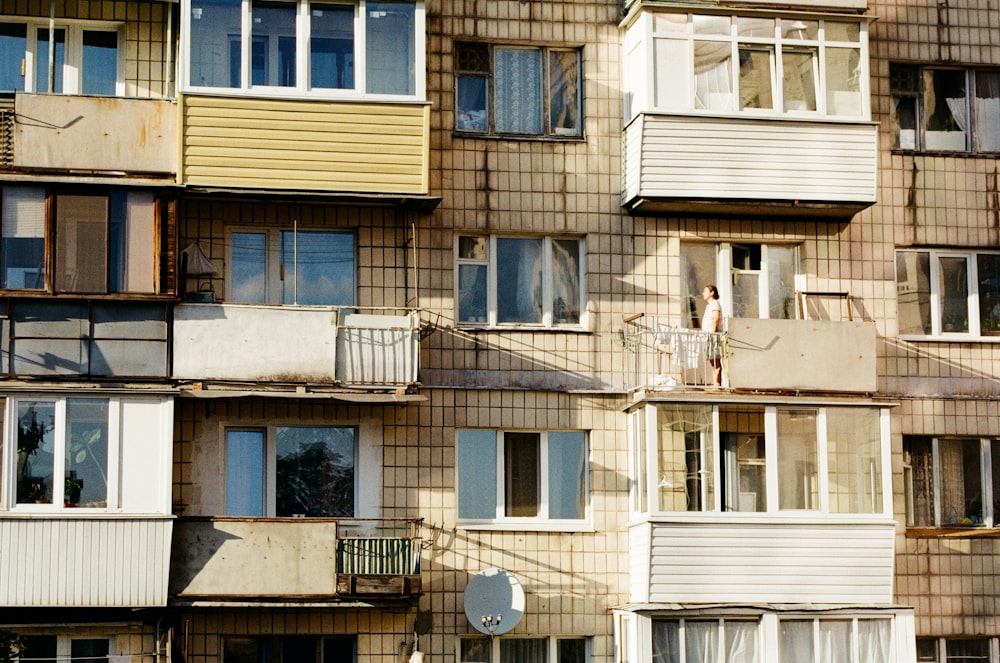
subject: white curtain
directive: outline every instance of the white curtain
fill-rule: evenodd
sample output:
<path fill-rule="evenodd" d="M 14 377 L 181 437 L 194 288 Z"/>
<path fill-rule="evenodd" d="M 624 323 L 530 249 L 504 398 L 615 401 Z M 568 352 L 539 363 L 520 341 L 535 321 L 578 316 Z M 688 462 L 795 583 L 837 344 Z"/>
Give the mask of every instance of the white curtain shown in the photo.
<path fill-rule="evenodd" d="M 718 659 L 719 639 L 718 635 L 719 623 L 715 621 L 708 622 L 688 621 L 685 624 L 684 640 L 685 644 L 685 663 L 716 663 Z"/>
<path fill-rule="evenodd" d="M 653 621 L 653 650 L 652 663 L 680 663 L 679 623 L 675 621 Z"/>
<path fill-rule="evenodd" d="M 953 118 L 961 131 L 963 132 L 967 131 L 968 125 L 968 115 L 966 101 L 964 97 L 962 98 L 946 98 L 945 100 Z"/>
<path fill-rule="evenodd" d="M 695 108 L 720 111 L 732 110 L 732 88 L 731 42 L 696 41 L 694 46 L 695 72 Z"/>
<path fill-rule="evenodd" d="M 851 640 L 851 634 L 852 622 L 845 620 L 819 620 L 819 655 L 817 663 L 852 663 Z M 866 658 L 864 663 L 871 663 Z"/>
<path fill-rule="evenodd" d="M 509 133 L 539 134 L 542 130 L 542 69 L 541 52 L 536 49 L 522 49 L 496 48 L 495 53 L 495 86 L 496 100 L 495 105 L 496 127 L 497 131 Z"/>
<path fill-rule="evenodd" d="M 858 621 L 859 659 L 865 663 L 890 663 L 890 622 L 886 619 L 863 619 Z"/>
<path fill-rule="evenodd" d="M 726 643 L 725 647 L 726 663 L 760 663 L 759 654 L 758 622 L 725 621 L 725 635 Z"/>

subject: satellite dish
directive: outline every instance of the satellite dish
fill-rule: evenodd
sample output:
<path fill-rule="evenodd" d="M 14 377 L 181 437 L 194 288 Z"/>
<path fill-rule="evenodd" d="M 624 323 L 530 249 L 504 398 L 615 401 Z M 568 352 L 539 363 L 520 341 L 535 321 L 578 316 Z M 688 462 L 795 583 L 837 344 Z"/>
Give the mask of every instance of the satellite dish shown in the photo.
<path fill-rule="evenodd" d="M 478 631 L 490 636 L 501 635 L 510 631 L 518 624 L 523 615 L 525 604 L 525 594 L 520 584 L 514 575 L 505 570 L 497 568 L 489 568 L 471 577 L 464 592 L 464 611 L 471 625 Z"/>

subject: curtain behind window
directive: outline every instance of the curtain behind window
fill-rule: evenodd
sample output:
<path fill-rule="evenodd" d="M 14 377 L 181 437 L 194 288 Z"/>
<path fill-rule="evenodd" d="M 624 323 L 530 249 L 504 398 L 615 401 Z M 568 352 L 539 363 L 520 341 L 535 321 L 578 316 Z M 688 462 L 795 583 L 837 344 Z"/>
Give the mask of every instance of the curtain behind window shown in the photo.
<path fill-rule="evenodd" d="M 495 101 L 496 131 L 506 133 L 515 133 L 538 134 L 542 132 L 542 66 L 541 51 L 534 49 L 520 49 L 498 48 L 495 51 Z"/>

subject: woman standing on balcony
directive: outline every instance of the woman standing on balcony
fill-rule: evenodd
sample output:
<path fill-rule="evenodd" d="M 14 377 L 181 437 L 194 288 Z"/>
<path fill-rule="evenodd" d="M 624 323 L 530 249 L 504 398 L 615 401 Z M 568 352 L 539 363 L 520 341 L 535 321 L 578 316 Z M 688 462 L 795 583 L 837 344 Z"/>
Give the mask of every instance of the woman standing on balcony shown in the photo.
<path fill-rule="evenodd" d="M 705 285 L 701 294 L 707 305 L 702 320 L 702 331 L 715 334 L 721 331 L 722 315 L 722 310 L 717 287 L 713 285 Z M 716 337 L 712 336 L 708 341 L 708 362 L 712 368 L 714 386 L 722 386 L 722 372 L 720 347 Z"/>

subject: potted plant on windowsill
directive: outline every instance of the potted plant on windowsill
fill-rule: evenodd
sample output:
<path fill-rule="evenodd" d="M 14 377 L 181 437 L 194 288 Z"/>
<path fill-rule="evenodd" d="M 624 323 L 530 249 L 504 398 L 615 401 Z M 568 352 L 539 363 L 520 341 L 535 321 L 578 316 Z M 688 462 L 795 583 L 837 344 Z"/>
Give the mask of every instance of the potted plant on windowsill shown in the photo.
<path fill-rule="evenodd" d="M 71 470 L 69 474 L 65 479 L 64 506 L 71 507 L 79 506 L 80 497 L 83 486 L 83 480 L 76 476 L 76 471 Z"/>

